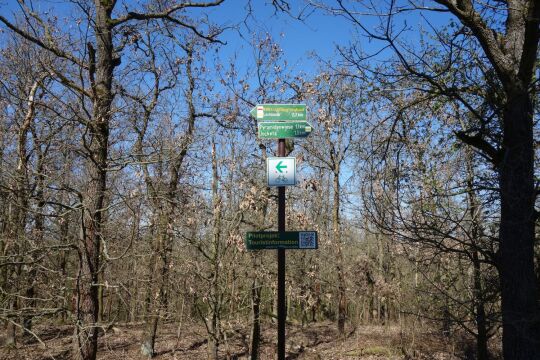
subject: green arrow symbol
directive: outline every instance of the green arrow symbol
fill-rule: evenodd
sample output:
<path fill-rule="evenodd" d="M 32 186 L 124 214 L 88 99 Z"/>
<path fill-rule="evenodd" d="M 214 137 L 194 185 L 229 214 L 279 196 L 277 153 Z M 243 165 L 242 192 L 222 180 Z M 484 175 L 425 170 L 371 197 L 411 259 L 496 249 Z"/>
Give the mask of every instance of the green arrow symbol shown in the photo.
<path fill-rule="evenodd" d="M 283 172 L 282 169 L 286 169 L 287 167 L 286 165 L 282 165 L 282 161 L 281 161 L 277 164 L 276 169 L 281 173 Z"/>
<path fill-rule="evenodd" d="M 257 107 L 253 107 L 250 111 L 251 116 L 255 117 L 256 119 L 256 115 Z"/>

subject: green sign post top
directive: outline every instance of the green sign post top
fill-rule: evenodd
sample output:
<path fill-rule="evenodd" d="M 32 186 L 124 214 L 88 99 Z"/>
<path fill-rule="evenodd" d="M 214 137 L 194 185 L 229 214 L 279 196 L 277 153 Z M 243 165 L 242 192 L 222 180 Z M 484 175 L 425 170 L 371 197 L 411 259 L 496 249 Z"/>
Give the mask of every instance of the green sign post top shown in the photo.
<path fill-rule="evenodd" d="M 259 104 L 252 109 L 251 108 L 250 114 L 258 120 L 261 121 L 292 121 L 307 120 L 306 111 L 306 104 Z"/>
<path fill-rule="evenodd" d="M 263 139 L 297 138 L 306 137 L 310 135 L 312 130 L 311 124 L 306 121 L 289 121 L 285 122 L 275 121 L 263 121 L 258 123 L 258 138 Z"/>
<path fill-rule="evenodd" d="M 271 231 L 265 232 L 246 232 L 245 243 L 247 250 L 276 249 L 318 249 L 318 237 L 316 231 L 287 231 L 283 232 Z"/>

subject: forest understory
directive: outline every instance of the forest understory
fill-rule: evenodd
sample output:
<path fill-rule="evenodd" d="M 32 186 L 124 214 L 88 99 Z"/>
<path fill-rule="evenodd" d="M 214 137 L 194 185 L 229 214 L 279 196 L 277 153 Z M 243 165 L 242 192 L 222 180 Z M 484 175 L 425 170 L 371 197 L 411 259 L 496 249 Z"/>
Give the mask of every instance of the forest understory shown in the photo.
<path fill-rule="evenodd" d="M 435 359 L 442 360 L 474 358 L 474 343 L 458 335 L 450 337 L 428 328 L 416 327 L 414 331 L 395 325 L 362 325 L 348 329 L 344 337 L 340 337 L 334 323 L 326 321 L 302 326 L 298 324 L 288 324 L 286 349 L 287 359 L 325 359 L 329 360 L 348 359 Z M 17 359 L 61 360 L 70 358 L 73 332 L 72 326 L 63 326 L 36 326 L 36 332 L 42 343 L 35 340 L 15 346 L 4 346 L 0 348 L 0 360 Z M 208 359 L 208 348 L 207 337 L 204 327 L 196 323 L 183 324 L 167 323 L 162 326 L 161 333 L 156 344 L 156 359 Z M 127 323 L 110 326 L 100 333 L 100 345 L 97 358 L 103 360 L 136 359 L 147 359 L 140 353 L 140 340 L 144 327 L 144 323 Z M 241 324 L 230 324 L 230 330 L 226 332 L 226 340 L 220 348 L 220 359 L 249 359 L 249 328 Z M 265 322 L 262 329 L 261 359 L 274 359 L 276 352 L 276 325 L 271 322 Z M 6 334 L 0 334 L 0 340 L 4 338 Z M 496 349 L 492 349 L 496 359 Z"/>

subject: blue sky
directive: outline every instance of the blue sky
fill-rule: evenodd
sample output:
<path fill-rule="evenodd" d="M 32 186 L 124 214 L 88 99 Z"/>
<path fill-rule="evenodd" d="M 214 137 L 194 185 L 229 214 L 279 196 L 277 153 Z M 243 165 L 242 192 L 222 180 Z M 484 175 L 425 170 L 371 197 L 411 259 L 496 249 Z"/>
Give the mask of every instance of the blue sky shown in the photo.
<path fill-rule="evenodd" d="M 191 9 L 187 13 L 196 16 L 200 13 L 207 13 L 212 21 L 219 25 L 234 26 L 240 24 L 239 30 L 230 30 L 223 34 L 222 39 L 228 44 L 220 49 L 221 55 L 225 58 L 230 56 L 235 52 L 249 56 L 249 46 L 247 42 L 254 33 L 262 34 L 267 33 L 272 35 L 273 39 L 281 45 L 284 55 L 294 72 L 300 71 L 309 72 L 315 62 L 307 56 L 313 51 L 323 58 L 330 58 L 334 53 L 336 44 L 346 45 L 352 37 L 353 27 L 349 22 L 342 18 L 326 15 L 320 11 L 310 12 L 303 22 L 281 13 L 277 13 L 269 0 L 251 0 L 252 15 L 247 21 L 248 27 L 243 23 L 247 15 L 247 0 L 225 0 L 223 4 L 213 8 Z M 40 12 L 50 9 L 54 9 L 54 15 L 69 21 L 74 8 L 73 4 L 68 4 L 61 0 L 36 0 L 31 3 Z M 0 12 L 11 19 L 13 14 L 21 12 L 16 0 L 0 0 Z M 303 0 L 291 0 L 291 13 L 298 14 L 305 5 Z M 116 7 L 116 13 L 123 13 L 123 2 L 121 0 Z M 132 9 L 137 8 L 136 1 L 128 0 L 124 3 L 133 3 Z M 245 39 L 240 38 L 239 31 Z"/>
<path fill-rule="evenodd" d="M 228 31 L 222 38 L 228 44 L 220 50 L 225 57 L 232 55 L 235 51 L 247 57 L 251 56 L 248 41 L 254 33 L 264 34 L 268 32 L 281 47 L 287 60 L 293 72 L 311 72 L 314 68 L 314 60 L 308 55 L 312 52 L 323 58 L 329 58 L 334 55 L 336 45 L 346 45 L 352 37 L 354 29 L 351 23 L 342 18 L 326 15 L 320 11 L 310 12 L 303 22 L 281 13 L 276 14 L 274 8 L 268 1 L 260 0 L 252 1 L 252 17 L 248 18 L 247 26 L 242 23 L 247 13 L 245 0 L 226 0 L 224 3 L 210 12 L 210 18 L 217 23 L 230 25 L 241 24 L 239 30 L 244 38 L 240 37 L 237 31 Z M 292 1 L 292 13 L 297 14 L 303 9 L 300 5 L 304 1 Z"/>
<path fill-rule="evenodd" d="M 282 49 L 292 72 L 302 72 L 311 73 L 315 70 L 314 66 L 315 61 L 307 55 L 312 52 L 324 59 L 330 59 L 335 56 L 336 45 L 346 45 L 355 39 L 359 39 L 363 49 L 371 52 L 382 45 L 354 35 L 357 28 L 349 21 L 342 17 L 329 15 L 320 10 L 303 11 L 305 21 L 300 21 L 283 13 L 276 13 L 275 9 L 271 4 L 271 0 L 225 0 L 221 5 L 213 8 L 191 9 L 187 13 L 196 17 L 201 13 L 209 13 L 210 20 L 219 25 L 239 26 L 237 31 L 230 30 L 223 34 L 222 38 L 228 44 L 220 49 L 220 55 L 225 59 L 235 53 L 242 55 L 249 61 L 250 51 L 248 41 L 254 33 L 260 34 L 269 33 Z M 32 2 L 36 9 L 44 10 L 50 8 L 54 9 L 54 14 L 60 18 L 69 19 L 72 13 L 73 5 L 68 5 L 62 0 L 36 0 Z M 0 11 L 10 18 L 12 13 L 18 13 L 20 10 L 16 0 L 0 0 Z M 300 14 L 305 7 L 305 0 L 290 0 L 291 13 L 295 15 Z M 124 13 L 124 2 L 132 9 L 138 8 L 136 0 L 119 1 L 115 12 Z M 410 25 L 416 25 L 424 21 L 415 13 L 408 13 L 404 19 Z M 361 21 L 368 29 L 372 29 L 376 21 L 374 17 L 362 16 Z M 436 24 L 442 23 L 441 14 L 432 13 L 428 16 L 434 19 Z M 251 4 L 252 16 L 246 20 L 248 3 Z"/>
<path fill-rule="evenodd" d="M 361 49 L 372 54 L 385 45 L 378 41 L 369 39 L 350 21 L 341 16 L 330 15 L 320 10 L 304 12 L 305 18 L 301 21 L 282 13 L 276 13 L 275 9 L 271 4 L 271 0 L 251 0 L 252 16 L 248 18 L 247 25 L 243 23 L 247 15 L 247 0 L 225 0 L 223 4 L 210 10 L 203 9 L 216 24 L 229 25 L 241 24 L 237 31 L 230 30 L 221 37 L 228 44 L 220 49 L 220 55 L 225 59 L 234 53 L 245 54 L 246 62 L 252 61 L 248 42 L 252 34 L 256 33 L 260 34 L 269 33 L 281 47 L 284 53 L 284 57 L 290 66 L 288 70 L 293 73 L 302 72 L 312 74 L 316 71 L 315 60 L 308 55 L 313 52 L 322 59 L 329 60 L 338 60 L 336 53 L 336 46 L 345 46 L 353 42 L 360 44 Z M 419 40 L 418 27 L 430 31 L 430 25 L 437 27 L 448 22 L 449 14 L 438 12 L 426 12 L 424 17 L 420 16 L 419 12 L 405 12 L 395 16 L 395 24 L 398 28 L 407 27 L 413 30 L 402 34 L 406 40 L 414 43 Z M 372 31 L 378 23 L 377 17 L 363 15 L 358 18 L 366 28 Z M 291 0 L 291 13 L 295 15 L 301 13 L 305 6 L 305 0 Z M 383 7 L 381 11 L 387 11 L 383 4 L 376 4 Z M 380 59 L 389 53 L 381 55 Z M 328 1 L 329 5 L 334 2 Z M 425 20 L 428 19 L 431 25 Z"/>

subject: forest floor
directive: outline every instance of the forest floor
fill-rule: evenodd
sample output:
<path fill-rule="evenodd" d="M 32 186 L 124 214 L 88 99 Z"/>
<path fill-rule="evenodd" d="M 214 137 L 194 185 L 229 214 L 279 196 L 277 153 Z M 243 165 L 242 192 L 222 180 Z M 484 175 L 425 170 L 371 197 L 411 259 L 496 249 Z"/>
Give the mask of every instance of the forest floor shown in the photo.
<path fill-rule="evenodd" d="M 467 352 L 471 351 L 470 345 L 454 343 L 438 334 L 417 330 L 414 336 L 410 334 L 405 335 L 396 326 L 361 326 L 349 329 L 345 337 L 339 337 L 334 323 L 322 322 L 302 326 L 292 324 L 287 326 L 287 359 L 322 359 L 326 360 L 349 359 L 425 359 L 448 360 L 469 358 Z M 202 360 L 207 359 L 207 343 L 205 329 L 199 325 L 192 324 L 180 326 L 173 324 L 166 324 L 160 328 L 156 349 L 158 353 L 155 359 L 173 359 Z M 43 343 L 19 344 L 0 348 L 0 360 L 47 359 L 66 360 L 70 358 L 72 328 L 65 326 L 42 328 L 37 326 L 35 331 Z M 113 326 L 100 337 L 99 360 L 146 359 L 140 353 L 140 342 L 143 328 L 141 324 L 128 324 Z M 220 359 L 248 359 L 247 351 L 249 342 L 248 328 L 239 327 L 226 333 L 226 340 L 220 347 Z M 276 326 L 271 323 L 263 324 L 261 360 L 274 359 L 276 350 Z"/>

